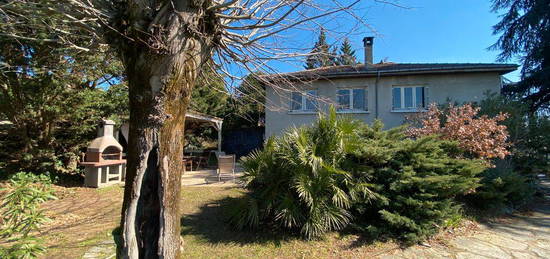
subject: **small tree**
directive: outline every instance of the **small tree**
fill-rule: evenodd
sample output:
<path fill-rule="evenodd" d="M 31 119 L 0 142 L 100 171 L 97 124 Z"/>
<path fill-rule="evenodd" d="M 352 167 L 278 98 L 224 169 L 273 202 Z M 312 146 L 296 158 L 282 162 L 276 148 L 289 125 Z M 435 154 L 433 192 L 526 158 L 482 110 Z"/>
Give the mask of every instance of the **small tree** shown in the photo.
<path fill-rule="evenodd" d="M 500 113 L 492 118 L 486 115 L 477 116 L 481 108 L 474 107 L 470 104 L 466 104 L 462 106 L 449 105 L 447 112 L 441 111 L 435 104 L 431 104 L 427 112 L 409 118 L 410 121 L 420 123 L 420 127 L 410 127 L 407 132 L 409 136 L 417 137 L 437 134 L 444 140 L 453 140 L 458 142 L 459 146 L 471 156 L 487 160 L 495 158 L 503 158 L 511 153 L 507 149 L 511 145 L 507 142 L 508 136 L 508 132 L 506 126 L 498 123 L 507 118 L 507 114 Z"/>
<path fill-rule="evenodd" d="M 355 54 L 355 50 L 353 50 L 350 42 L 348 38 L 345 38 L 340 48 L 340 53 L 338 57 L 338 65 L 356 65 L 357 63 Z"/>

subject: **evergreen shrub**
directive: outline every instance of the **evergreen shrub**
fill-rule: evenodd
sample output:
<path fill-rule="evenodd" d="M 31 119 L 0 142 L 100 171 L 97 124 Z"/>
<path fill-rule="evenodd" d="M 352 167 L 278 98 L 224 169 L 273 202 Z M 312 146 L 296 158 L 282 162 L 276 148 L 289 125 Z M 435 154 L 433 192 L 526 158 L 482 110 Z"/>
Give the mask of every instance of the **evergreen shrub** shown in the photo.
<path fill-rule="evenodd" d="M 476 190 L 476 192 L 471 194 L 466 197 L 470 204 L 483 209 L 499 209 L 507 207 L 512 208 L 520 206 L 524 204 L 532 198 L 536 190 L 534 180 L 517 172 L 510 166 L 502 165 L 502 163 L 498 163 L 496 167 L 487 169 L 486 171 L 482 173 L 481 185 Z"/>
<path fill-rule="evenodd" d="M 269 138 L 263 149 L 243 158 L 242 164 L 246 171 L 244 178 L 249 193 L 232 208 L 231 220 L 238 228 L 263 227 L 282 229 L 298 233 L 307 238 L 321 237 L 326 232 L 352 226 L 374 236 L 390 236 L 406 242 L 417 242 L 431 235 L 450 218 L 456 214 L 459 208 L 453 198 L 473 191 L 478 185 L 478 174 L 485 170 L 486 163 L 479 160 L 459 158 L 460 150 L 455 142 L 439 140 L 433 137 L 410 139 L 405 136 L 404 127 L 384 131 L 382 123 L 378 122 L 371 127 L 363 123 L 343 117 L 338 117 L 332 108 L 328 116 L 321 115 L 315 125 L 291 129 L 280 137 Z"/>
<path fill-rule="evenodd" d="M 445 225 L 447 220 L 452 220 L 459 213 L 460 205 L 455 202 L 456 197 L 474 191 L 478 184 L 478 176 L 486 167 L 486 163 L 480 160 L 457 158 L 461 152 L 456 142 L 438 140 L 434 135 L 415 139 L 406 138 L 402 127 L 384 131 L 382 123 L 377 122 L 371 127 L 363 127 L 361 148 L 353 155 L 356 161 L 348 170 L 353 171 L 354 178 L 361 182 L 373 184 L 377 199 L 354 202 L 353 213 L 356 217 L 355 226 L 373 237 L 391 237 L 406 243 L 411 243 L 421 241 L 436 233 L 438 229 Z"/>

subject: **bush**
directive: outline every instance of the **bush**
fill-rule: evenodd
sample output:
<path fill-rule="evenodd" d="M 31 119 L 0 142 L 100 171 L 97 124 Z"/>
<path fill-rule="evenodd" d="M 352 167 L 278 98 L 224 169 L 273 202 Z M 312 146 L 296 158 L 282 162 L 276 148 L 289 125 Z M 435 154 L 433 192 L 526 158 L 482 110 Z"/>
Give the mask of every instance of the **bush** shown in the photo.
<path fill-rule="evenodd" d="M 435 233 L 449 220 L 455 218 L 459 211 L 459 206 L 454 202 L 455 197 L 471 192 L 478 186 L 478 176 L 485 168 L 485 163 L 479 160 L 472 160 L 455 158 L 460 152 L 456 143 L 438 140 L 435 136 L 423 137 L 415 140 L 406 138 L 402 128 L 398 128 L 387 131 L 382 130 L 382 124 L 378 122 L 372 127 L 366 127 L 363 133 L 363 142 L 359 151 L 354 155 L 357 160 L 353 167 L 353 178 L 375 185 L 372 189 L 377 192 L 376 199 L 357 202 L 354 206 L 354 214 L 357 218 L 355 226 L 375 237 L 382 235 L 390 236 L 407 243 L 411 243 L 421 241 Z"/>
<path fill-rule="evenodd" d="M 482 173 L 481 186 L 477 189 L 475 193 L 470 194 L 467 198 L 469 202 L 477 207 L 484 209 L 497 209 L 505 207 L 516 207 L 521 205 L 532 198 L 535 192 L 534 183 L 531 179 L 520 174 L 513 170 L 512 166 L 506 165 L 501 165 L 505 162 L 500 162 L 495 168 L 491 168 Z"/>
<path fill-rule="evenodd" d="M 234 208 L 231 220 L 238 227 L 257 227 L 261 225 L 300 232 L 307 239 L 321 236 L 328 231 L 342 229 L 351 223 L 357 228 L 372 234 L 384 234 L 396 237 L 406 242 L 419 241 L 434 233 L 442 223 L 456 213 L 459 207 L 453 202 L 455 196 L 471 192 L 477 185 L 477 176 L 485 167 L 482 161 L 453 158 L 460 153 L 456 143 L 439 140 L 433 137 L 425 137 L 415 140 L 407 139 L 402 128 L 384 131 L 382 123 L 378 122 L 372 127 L 346 118 L 337 118 L 334 109 L 327 117 L 321 116 L 313 126 L 291 129 L 281 137 L 268 139 L 262 151 L 256 151 L 241 160 L 246 172 L 244 177 L 249 194 Z"/>
<path fill-rule="evenodd" d="M 407 130 L 408 136 L 417 137 L 431 135 L 438 135 L 440 139 L 457 141 L 459 146 L 465 151 L 465 154 L 471 157 L 484 159 L 488 160 L 496 158 L 504 158 L 510 154 L 508 148 L 510 144 L 507 142 L 509 135 L 506 126 L 500 123 L 509 116 L 504 113 L 500 112 L 492 117 L 485 115 L 478 115 L 480 108 L 467 103 L 461 106 L 457 106 L 450 104 L 445 110 L 441 110 L 437 105 L 431 104 L 427 113 L 420 113 L 409 120 L 421 123 L 420 127 L 412 127 Z"/>
<path fill-rule="evenodd" d="M 307 238 L 313 238 L 318 237 L 328 231 L 342 229 L 349 223 L 352 217 L 349 209 L 356 196 L 363 195 L 368 196 L 369 192 L 367 186 L 354 183 L 350 173 L 342 170 L 342 166 L 346 163 L 347 155 L 358 148 L 357 142 L 359 123 L 347 119 L 337 118 L 334 109 L 328 117 L 321 116 L 314 126 L 290 129 L 283 137 L 269 139 L 262 151 L 255 151 L 241 160 L 246 172 L 244 178 L 247 183 L 246 187 L 250 192 L 245 199 L 235 209 L 232 218 L 233 223 L 239 228 L 248 227 L 257 227 L 261 224 L 267 224 L 273 227 L 297 231 Z"/>
<path fill-rule="evenodd" d="M 529 105 L 520 100 L 516 100 L 493 94 L 489 94 L 480 104 L 480 113 L 493 116 L 501 112 L 509 114 L 508 118 L 501 123 L 507 127 L 510 134 L 510 142 L 512 143 L 511 152 L 509 159 L 512 164 L 513 170 L 529 178 L 533 175 L 540 173 L 545 173 L 550 171 L 550 133 L 550 118 L 546 115 L 535 113 L 529 113 Z"/>
<path fill-rule="evenodd" d="M 41 225 L 49 220 L 39 208 L 40 204 L 51 199 L 55 199 L 54 193 L 51 186 L 52 182 L 51 178 L 47 175 L 35 175 L 30 173 L 20 172 L 10 178 L 8 186 L 0 191 L 4 193 L 3 198 L 3 202 L 0 208 L 0 237 L 5 238 L 9 241 L 14 242 L 12 246 L 7 248 L 0 248 L 0 256 L 8 258 L 35 258 L 45 251 L 45 247 L 41 245 L 41 241 L 30 234 L 39 229 Z"/>

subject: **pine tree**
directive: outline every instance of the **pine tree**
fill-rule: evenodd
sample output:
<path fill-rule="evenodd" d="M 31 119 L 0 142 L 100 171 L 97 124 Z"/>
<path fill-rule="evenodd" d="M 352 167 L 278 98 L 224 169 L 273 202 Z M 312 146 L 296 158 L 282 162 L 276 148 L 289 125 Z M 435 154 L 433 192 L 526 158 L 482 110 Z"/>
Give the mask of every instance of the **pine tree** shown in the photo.
<path fill-rule="evenodd" d="M 356 59 L 355 52 L 352 48 L 351 44 L 348 38 L 345 38 L 340 48 L 340 54 L 338 55 L 338 59 L 337 61 L 338 65 L 356 65 L 357 63 Z"/>
<path fill-rule="evenodd" d="M 336 51 L 331 49 L 326 39 L 326 33 L 324 29 L 321 29 L 318 39 L 308 57 L 306 60 L 306 64 L 304 67 L 307 69 L 312 69 L 322 67 L 333 66 L 337 64 L 336 55 Z"/>
<path fill-rule="evenodd" d="M 511 85 L 503 89 L 505 93 L 514 94 L 520 96 L 531 105 L 531 111 L 542 110 L 550 110 L 550 19 L 549 4 L 548 0 L 493 0 L 493 10 L 498 13 L 506 11 L 501 17 L 501 21 L 493 27 L 495 34 L 501 34 L 499 40 L 491 47 L 502 51 L 499 56 L 499 61 L 507 61 L 515 57 L 520 57 L 522 62 L 521 81 L 516 84 Z"/>

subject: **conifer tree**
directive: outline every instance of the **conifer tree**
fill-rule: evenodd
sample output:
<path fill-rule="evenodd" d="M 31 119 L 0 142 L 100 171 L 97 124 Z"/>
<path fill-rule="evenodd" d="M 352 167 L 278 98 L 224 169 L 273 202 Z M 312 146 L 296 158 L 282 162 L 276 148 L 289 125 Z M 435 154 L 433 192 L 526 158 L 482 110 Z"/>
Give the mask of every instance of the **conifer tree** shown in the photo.
<path fill-rule="evenodd" d="M 356 59 L 355 52 L 352 48 L 351 44 L 348 38 L 345 38 L 340 48 L 340 53 L 338 57 L 338 65 L 356 65 L 357 63 Z"/>
<path fill-rule="evenodd" d="M 499 61 L 508 61 L 514 58 L 519 57 L 522 63 L 521 77 L 521 81 L 516 84 L 509 85 L 503 89 L 505 93 L 514 94 L 520 96 L 531 105 L 531 111 L 542 110 L 550 110 L 550 19 L 549 4 L 548 0 L 493 0 L 493 11 L 498 12 L 506 11 L 501 17 L 501 21 L 493 27 L 495 34 L 501 34 L 498 40 L 491 48 L 501 50 L 499 57 Z"/>
<path fill-rule="evenodd" d="M 318 39 L 308 57 L 306 61 L 306 65 L 304 67 L 307 69 L 312 69 L 322 67 L 333 66 L 337 64 L 336 56 L 336 52 L 333 48 L 332 50 L 327 42 L 326 35 L 326 31 L 323 29 L 321 29 Z"/>

